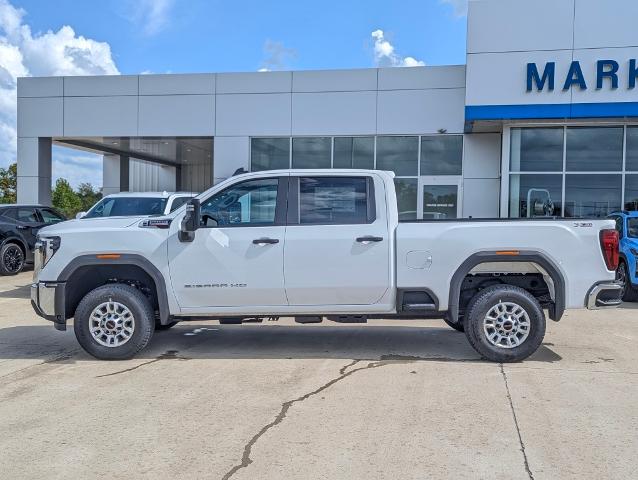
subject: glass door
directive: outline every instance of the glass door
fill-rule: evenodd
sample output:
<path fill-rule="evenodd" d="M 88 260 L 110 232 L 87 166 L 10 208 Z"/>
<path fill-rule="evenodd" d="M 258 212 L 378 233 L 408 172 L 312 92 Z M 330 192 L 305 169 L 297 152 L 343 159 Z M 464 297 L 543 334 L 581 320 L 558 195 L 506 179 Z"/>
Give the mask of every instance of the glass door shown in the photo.
<path fill-rule="evenodd" d="M 461 187 L 461 179 L 437 179 L 424 177 L 420 180 L 418 213 L 418 217 L 425 220 L 442 220 L 459 218 L 462 216 Z"/>

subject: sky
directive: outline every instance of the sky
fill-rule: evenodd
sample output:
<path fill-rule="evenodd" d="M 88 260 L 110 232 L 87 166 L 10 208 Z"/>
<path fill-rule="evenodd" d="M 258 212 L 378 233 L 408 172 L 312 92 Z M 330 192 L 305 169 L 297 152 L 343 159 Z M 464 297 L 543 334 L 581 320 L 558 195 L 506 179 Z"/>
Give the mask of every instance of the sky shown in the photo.
<path fill-rule="evenodd" d="M 0 0 L 0 167 L 6 167 L 16 159 L 16 78 L 23 76 L 216 72 L 324 69 L 464 64 L 465 60 L 467 0 L 305 0 L 83 0 Z M 101 187 L 101 157 L 70 149 L 54 147 L 53 178 L 64 177 L 75 187 L 84 181 Z"/>

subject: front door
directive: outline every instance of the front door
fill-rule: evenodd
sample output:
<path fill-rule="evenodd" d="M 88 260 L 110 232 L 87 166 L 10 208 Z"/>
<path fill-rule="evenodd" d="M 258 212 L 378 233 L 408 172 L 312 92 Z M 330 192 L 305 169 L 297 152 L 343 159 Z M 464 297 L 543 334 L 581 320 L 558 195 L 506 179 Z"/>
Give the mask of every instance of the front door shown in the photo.
<path fill-rule="evenodd" d="M 180 242 L 177 233 L 179 222 L 174 222 L 168 248 L 171 282 L 181 308 L 210 313 L 215 311 L 232 313 L 227 307 L 283 306 L 287 305 L 284 287 L 283 258 L 285 227 L 287 176 L 251 179 L 227 187 L 201 202 L 202 225 L 195 233 L 194 242 Z"/>
<path fill-rule="evenodd" d="M 290 306 L 325 305 L 371 305 L 380 301 L 389 287 L 391 278 L 390 261 L 392 241 L 389 235 L 386 215 L 383 208 L 377 208 L 374 201 L 375 189 L 383 195 L 384 184 L 379 180 L 375 184 L 374 177 L 290 176 L 289 214 L 284 257 L 284 269 L 287 296 Z"/>

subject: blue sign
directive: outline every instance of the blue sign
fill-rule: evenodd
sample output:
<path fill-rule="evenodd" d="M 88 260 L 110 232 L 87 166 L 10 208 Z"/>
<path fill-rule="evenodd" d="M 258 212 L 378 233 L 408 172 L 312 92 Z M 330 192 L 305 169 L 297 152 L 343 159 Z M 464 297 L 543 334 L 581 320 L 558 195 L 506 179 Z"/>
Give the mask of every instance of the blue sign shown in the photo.
<path fill-rule="evenodd" d="M 628 89 L 635 89 L 638 82 L 638 63 L 636 59 L 631 59 L 628 63 L 628 70 L 623 79 L 619 73 L 620 69 L 620 64 L 614 60 L 598 60 L 596 64 L 596 78 L 591 80 L 595 80 L 596 90 L 602 89 L 606 86 L 612 89 L 618 89 L 621 81 L 626 85 Z M 527 63 L 527 91 L 531 92 L 535 90 L 539 92 L 546 90 L 549 91 L 554 91 L 556 84 L 556 62 L 547 62 L 544 67 L 541 73 L 536 63 Z M 582 90 L 587 90 L 589 86 L 585 77 L 579 61 L 572 61 L 565 79 L 558 79 L 561 83 L 562 89 L 566 91 L 576 87 Z"/>

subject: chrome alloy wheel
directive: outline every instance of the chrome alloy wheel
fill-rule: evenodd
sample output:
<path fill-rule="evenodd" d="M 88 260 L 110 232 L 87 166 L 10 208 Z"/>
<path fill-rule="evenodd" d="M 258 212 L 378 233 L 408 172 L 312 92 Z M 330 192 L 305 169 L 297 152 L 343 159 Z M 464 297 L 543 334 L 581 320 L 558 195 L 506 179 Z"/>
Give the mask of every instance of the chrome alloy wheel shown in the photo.
<path fill-rule="evenodd" d="M 90 316 L 89 323 L 89 330 L 95 341 L 104 346 L 109 347 L 118 347 L 124 345 L 132 338 L 135 327 L 135 320 L 133 315 L 129 309 L 123 304 L 109 300 L 95 307 Z"/>
<path fill-rule="evenodd" d="M 483 326 L 486 337 L 491 344 L 497 347 L 511 349 L 519 346 L 523 344 L 529 335 L 531 322 L 529 317 L 524 308 L 517 304 L 512 302 L 501 302 L 491 308 L 484 317 Z"/>
<path fill-rule="evenodd" d="M 16 273 L 20 271 L 23 267 L 24 259 L 24 255 L 20 247 L 16 245 L 11 245 L 5 250 L 3 258 L 4 265 L 7 270 L 12 273 Z"/>

